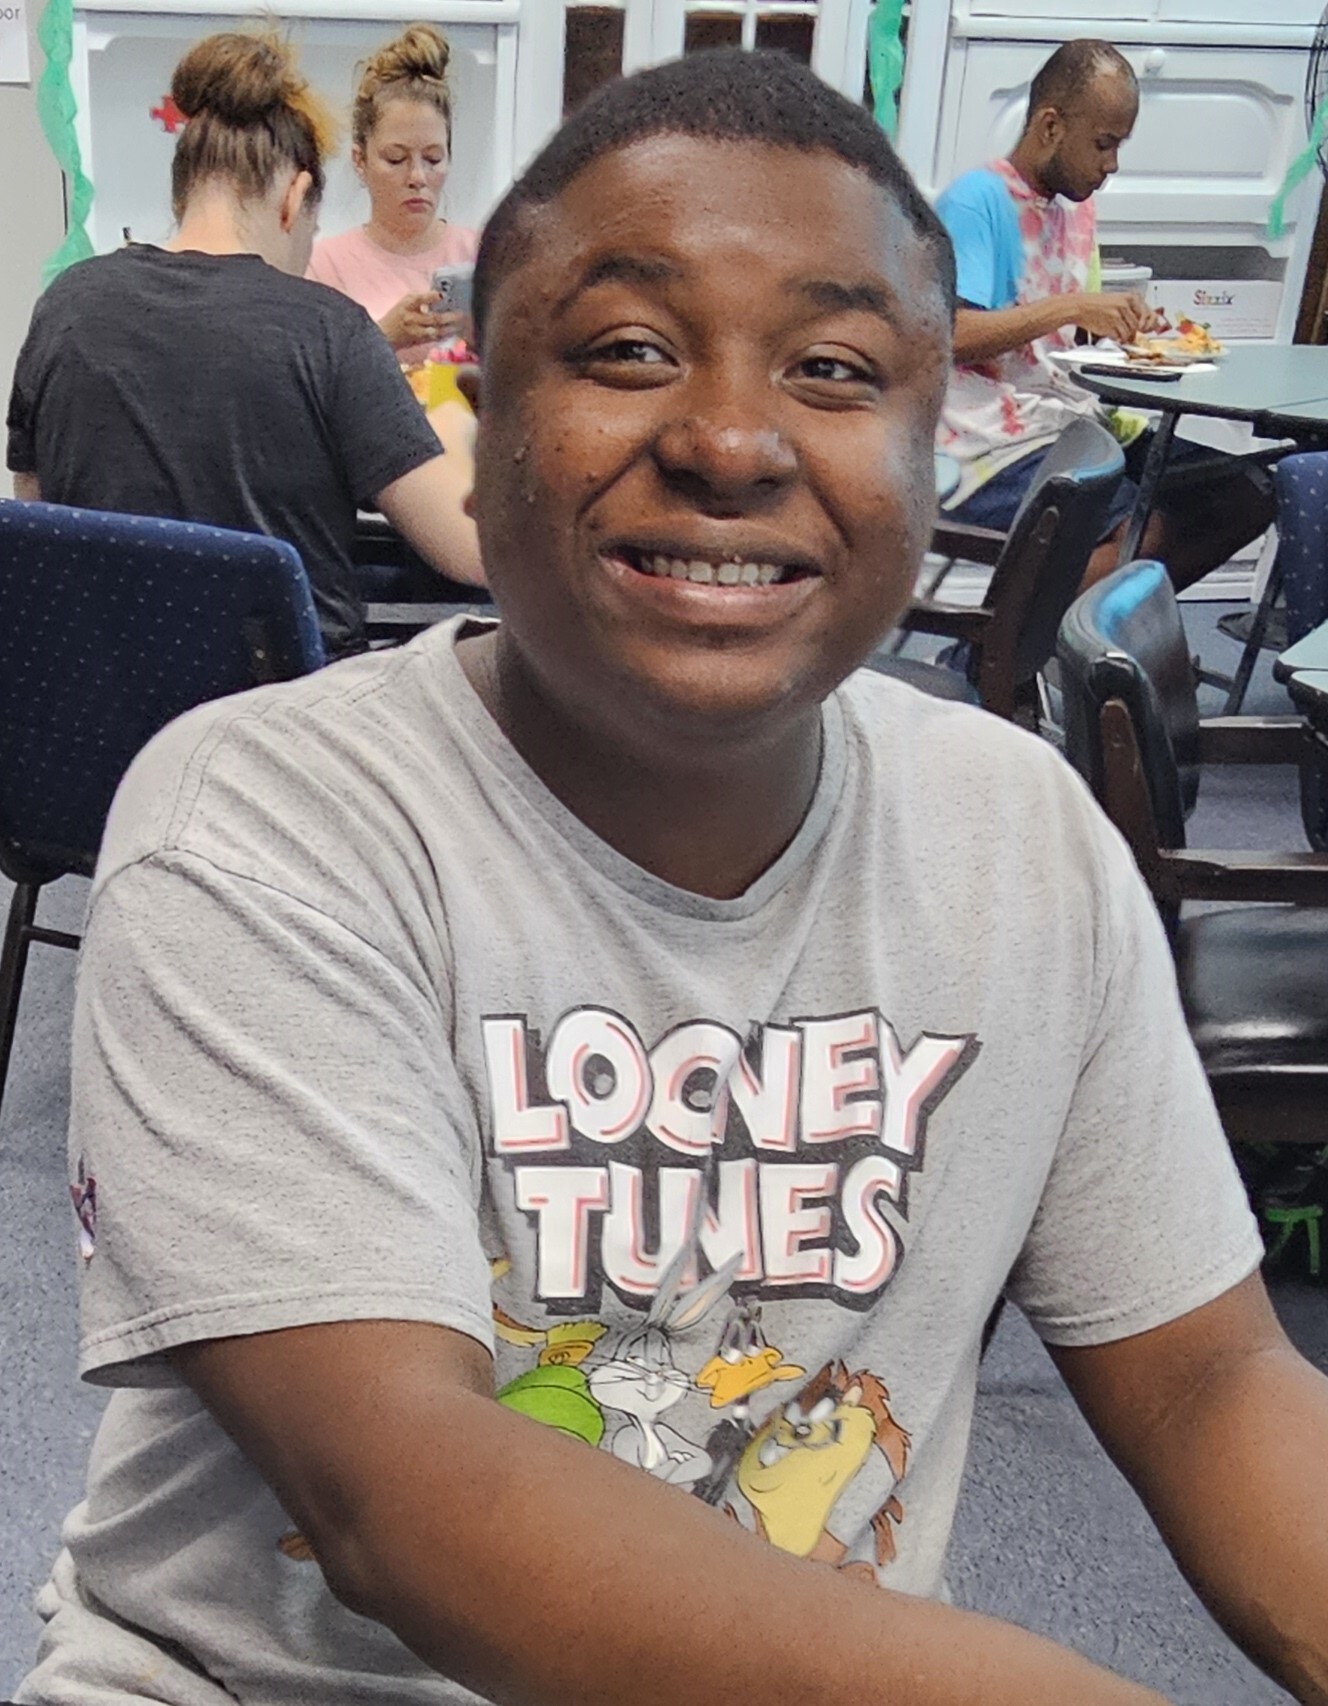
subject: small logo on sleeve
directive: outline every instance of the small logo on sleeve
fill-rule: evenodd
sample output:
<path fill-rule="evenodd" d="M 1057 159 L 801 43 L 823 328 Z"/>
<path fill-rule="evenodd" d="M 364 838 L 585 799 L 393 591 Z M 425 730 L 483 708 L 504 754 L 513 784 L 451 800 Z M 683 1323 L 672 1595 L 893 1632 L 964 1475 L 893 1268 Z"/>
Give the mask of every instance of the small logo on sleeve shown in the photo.
<path fill-rule="evenodd" d="M 70 1184 L 70 1195 L 79 1227 L 79 1239 L 80 1253 L 85 1262 L 90 1262 L 95 1252 L 97 1200 L 95 1178 L 87 1173 L 84 1161 L 80 1158 L 77 1181 Z"/>

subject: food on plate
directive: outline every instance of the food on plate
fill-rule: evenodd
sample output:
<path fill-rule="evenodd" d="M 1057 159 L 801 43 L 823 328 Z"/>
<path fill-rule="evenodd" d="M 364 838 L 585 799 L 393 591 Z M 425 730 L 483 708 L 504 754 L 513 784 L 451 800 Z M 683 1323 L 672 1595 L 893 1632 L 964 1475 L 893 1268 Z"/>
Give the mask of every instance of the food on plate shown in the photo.
<path fill-rule="evenodd" d="M 1157 364 L 1212 359 L 1224 353 L 1224 345 L 1212 336 L 1208 325 L 1181 318 L 1170 335 L 1140 338 L 1122 347 L 1132 363 Z"/>

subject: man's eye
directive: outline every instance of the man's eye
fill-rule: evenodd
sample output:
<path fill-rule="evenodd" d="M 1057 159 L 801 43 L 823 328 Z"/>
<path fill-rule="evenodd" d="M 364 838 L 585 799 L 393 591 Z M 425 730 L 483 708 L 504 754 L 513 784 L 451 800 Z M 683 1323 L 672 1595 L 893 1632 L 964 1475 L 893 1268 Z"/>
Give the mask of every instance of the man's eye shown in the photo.
<path fill-rule="evenodd" d="M 833 382 L 870 382 L 873 376 L 864 368 L 841 358 L 826 356 L 815 356 L 807 359 L 798 365 L 801 375 L 810 379 Z"/>
<path fill-rule="evenodd" d="M 629 364 L 659 364 L 668 360 L 663 352 L 656 346 L 644 340 L 624 338 L 601 344 L 587 352 L 586 359 L 593 362 L 607 362 Z"/>

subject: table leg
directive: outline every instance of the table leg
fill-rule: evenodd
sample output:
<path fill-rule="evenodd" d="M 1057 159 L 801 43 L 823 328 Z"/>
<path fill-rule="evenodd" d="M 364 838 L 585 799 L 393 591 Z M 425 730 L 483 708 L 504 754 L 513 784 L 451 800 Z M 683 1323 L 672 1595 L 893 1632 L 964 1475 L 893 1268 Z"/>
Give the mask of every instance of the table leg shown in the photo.
<path fill-rule="evenodd" d="M 1153 433 L 1141 475 L 1135 504 L 1120 545 L 1118 565 L 1123 566 L 1135 560 L 1164 469 L 1179 417 L 1175 411 L 1164 411 Z"/>

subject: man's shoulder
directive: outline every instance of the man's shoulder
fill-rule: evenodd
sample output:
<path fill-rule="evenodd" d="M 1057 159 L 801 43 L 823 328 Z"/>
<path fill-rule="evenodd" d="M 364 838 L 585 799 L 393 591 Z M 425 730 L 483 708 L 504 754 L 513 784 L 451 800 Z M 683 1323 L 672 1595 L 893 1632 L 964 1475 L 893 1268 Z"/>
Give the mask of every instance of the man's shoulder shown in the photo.
<path fill-rule="evenodd" d="M 854 729 L 884 800 L 913 813 L 937 841 L 982 839 L 1000 827 L 1003 833 L 1021 835 L 1024 827 L 1056 819 L 1075 839 L 1095 840 L 1105 824 L 1077 773 L 1047 741 L 975 706 L 934 697 L 898 679 L 861 669 L 840 690 L 850 729 Z"/>
<path fill-rule="evenodd" d="M 1011 201 L 1009 189 L 1000 174 L 993 167 L 981 167 L 970 170 L 957 178 L 941 192 L 936 204 L 938 214 L 943 218 L 948 210 L 993 213 L 1004 210 Z"/>
<path fill-rule="evenodd" d="M 98 891 L 121 870 L 160 855 L 191 855 L 228 866 L 241 875 L 259 876 L 278 842 L 291 836 L 308 842 L 306 853 L 315 864 L 346 838 L 373 834 L 373 824 L 390 811 L 402 812 L 399 767 L 383 760 L 406 743 L 440 697 L 436 633 L 411 646 L 349 659 L 293 681 L 264 687 L 199 706 L 167 726 L 136 757 L 115 796 L 93 887 Z"/>

